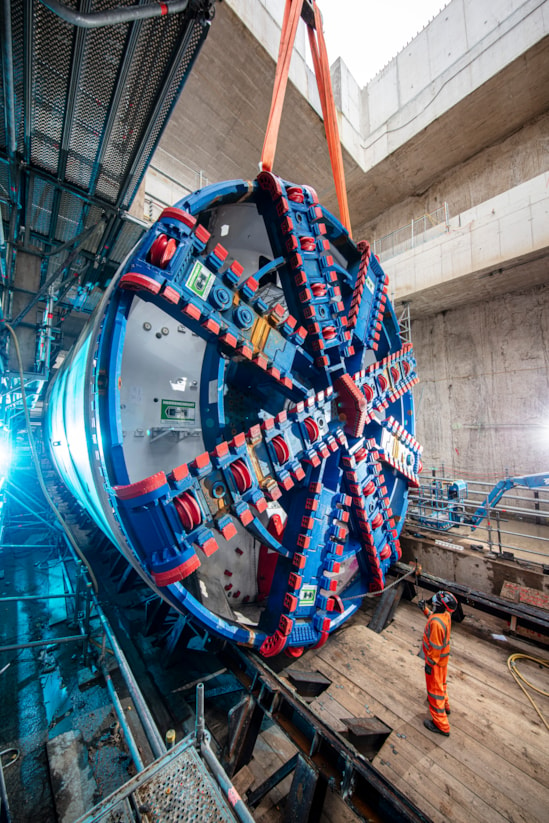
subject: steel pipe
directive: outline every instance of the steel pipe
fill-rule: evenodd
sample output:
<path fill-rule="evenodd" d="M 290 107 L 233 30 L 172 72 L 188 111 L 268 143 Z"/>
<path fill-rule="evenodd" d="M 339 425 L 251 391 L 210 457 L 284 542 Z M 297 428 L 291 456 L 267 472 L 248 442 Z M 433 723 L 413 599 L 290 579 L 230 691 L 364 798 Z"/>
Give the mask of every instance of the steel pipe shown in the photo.
<path fill-rule="evenodd" d="M 70 24 L 80 28 L 90 29 L 147 19 L 183 12 L 188 6 L 189 0 L 175 0 L 171 2 L 155 3 L 145 6 L 122 7 L 105 12 L 85 13 L 78 12 L 64 5 L 56 0 L 41 0 L 42 4 L 59 17 Z"/>
<path fill-rule="evenodd" d="M 161 757 L 167 750 L 165 743 L 155 724 L 149 709 L 122 650 L 95 596 L 92 592 L 91 596 L 101 623 L 102 628 L 109 641 L 111 649 L 119 666 L 121 673 L 128 688 L 130 695 L 140 719 L 155 758 Z"/>
<path fill-rule="evenodd" d="M 82 635 L 75 635 L 73 636 L 69 636 L 57 638 L 51 638 L 43 640 L 19 644 L 13 644 L 0 646 L 0 652 L 21 650 L 24 649 L 41 647 L 45 646 L 69 643 L 74 642 L 82 642 Z"/>
<path fill-rule="evenodd" d="M 7 118 L 8 144 L 8 151 L 11 158 L 14 158 L 17 150 L 15 107 L 15 101 L 13 63 L 12 34 L 11 19 L 11 5 L 10 0 L 3 0 L 2 7 L 3 15 L 3 25 L 2 38 L 3 46 L 2 50 L 3 58 L 3 70 L 5 98 Z"/>
<path fill-rule="evenodd" d="M 0 758 L 0 819 L 1 823 L 11 823 L 12 818 L 10 813 L 7 793 L 1 760 Z"/>
<path fill-rule="evenodd" d="M 45 595 L 25 596 L 1 597 L 0 602 L 8 602 L 12 601 L 16 602 L 23 601 L 27 601 L 46 600 L 63 598 L 63 599 L 76 597 L 71 593 L 68 594 L 51 594 Z"/>
<path fill-rule="evenodd" d="M 236 789 L 230 780 L 211 749 L 205 735 L 200 745 L 200 752 L 214 776 L 223 793 L 228 800 L 235 814 L 242 823 L 254 823 L 254 819 L 250 813 Z"/>
<path fill-rule="evenodd" d="M 123 708 L 121 704 L 110 675 L 107 671 L 104 665 L 101 665 L 101 670 L 106 683 L 113 706 L 117 717 L 124 734 L 130 754 L 138 772 L 145 768 L 132 732 L 125 718 Z"/>

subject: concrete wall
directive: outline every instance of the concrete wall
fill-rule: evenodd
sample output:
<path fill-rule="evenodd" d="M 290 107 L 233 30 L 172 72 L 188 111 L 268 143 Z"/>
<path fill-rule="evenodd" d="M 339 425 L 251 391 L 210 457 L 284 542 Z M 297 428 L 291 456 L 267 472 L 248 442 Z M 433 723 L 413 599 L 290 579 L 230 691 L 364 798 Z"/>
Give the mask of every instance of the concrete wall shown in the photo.
<path fill-rule="evenodd" d="M 412 338 L 421 382 L 415 389 L 417 438 L 424 446 L 424 467 L 445 465 L 447 476 L 484 478 L 503 477 L 507 470 L 512 476 L 545 471 L 549 466 L 549 283 L 541 286 L 505 295 L 421 319 L 412 323 Z"/>
<path fill-rule="evenodd" d="M 340 124 L 342 143 L 364 171 L 371 168 L 397 150 L 425 128 L 536 44 L 549 30 L 549 2 L 545 0 L 451 0 L 431 22 L 362 90 L 341 59 L 332 66 L 332 79 L 337 105 L 341 113 Z M 285 0 L 225 0 L 241 19 L 257 41 L 276 59 Z M 313 73 L 307 64 L 305 25 L 299 26 L 290 73 L 291 82 L 319 113 L 320 109 Z M 363 26 L 370 36 L 383 37 L 382 30 L 370 34 L 367 3 L 362 18 L 348 21 L 348 25 Z"/>
<path fill-rule="evenodd" d="M 433 576 L 469 587 L 473 590 L 500 596 L 504 583 L 508 581 L 549 594 L 549 576 L 543 573 L 541 566 L 520 560 L 508 561 L 486 556 L 486 552 L 482 553 L 467 550 L 453 551 L 435 544 L 434 539 L 418 539 L 408 536 L 401 538 L 403 562 L 409 563 L 418 562 L 426 572 Z"/>
<path fill-rule="evenodd" d="M 527 123 L 509 136 L 490 145 L 434 180 L 428 188 L 405 199 L 379 214 L 364 227 L 364 234 L 371 242 L 424 215 L 434 211 L 447 201 L 451 218 L 465 211 L 549 170 L 549 111 Z"/>

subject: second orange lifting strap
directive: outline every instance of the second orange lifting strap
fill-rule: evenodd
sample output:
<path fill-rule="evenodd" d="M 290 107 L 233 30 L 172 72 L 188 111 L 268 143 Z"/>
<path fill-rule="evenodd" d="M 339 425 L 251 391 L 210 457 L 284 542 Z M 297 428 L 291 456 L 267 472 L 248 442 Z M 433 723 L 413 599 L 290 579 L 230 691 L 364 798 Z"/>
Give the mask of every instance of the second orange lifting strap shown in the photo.
<path fill-rule="evenodd" d="M 322 19 L 316 0 L 312 0 L 314 11 L 314 28 L 308 24 L 308 35 L 324 120 L 327 141 L 341 221 L 351 236 L 351 229 L 342 155 L 337 118 L 333 94 L 327 52 L 322 27 Z M 261 168 L 266 171 L 272 171 L 289 72 L 290 62 L 303 5 L 303 0 L 286 0 L 271 106 L 261 158 Z"/>

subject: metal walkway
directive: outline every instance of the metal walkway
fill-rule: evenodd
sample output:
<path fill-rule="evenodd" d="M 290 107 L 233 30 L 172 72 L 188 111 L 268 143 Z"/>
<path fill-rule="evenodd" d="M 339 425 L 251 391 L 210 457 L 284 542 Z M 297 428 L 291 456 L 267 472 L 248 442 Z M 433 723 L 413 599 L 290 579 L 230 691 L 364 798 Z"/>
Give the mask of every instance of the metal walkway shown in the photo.
<path fill-rule="evenodd" d="M 121 4 L 119 0 L 87 0 L 79 3 L 80 14 L 63 3 L 38 0 L 2 1 L 2 91 L 4 110 L 0 125 L 0 195 L 5 251 L 4 288 L 13 283 L 16 253 L 20 251 L 42 255 L 42 283 L 70 265 L 72 282 L 76 271 L 83 278 L 107 281 L 144 230 L 139 221 L 129 219 L 127 213 L 165 125 L 209 29 L 215 0 L 192 0 L 166 3 L 166 16 L 138 19 L 146 4 Z M 160 4 L 148 4 L 158 16 Z M 3 315 L 10 314 L 4 300 Z"/>

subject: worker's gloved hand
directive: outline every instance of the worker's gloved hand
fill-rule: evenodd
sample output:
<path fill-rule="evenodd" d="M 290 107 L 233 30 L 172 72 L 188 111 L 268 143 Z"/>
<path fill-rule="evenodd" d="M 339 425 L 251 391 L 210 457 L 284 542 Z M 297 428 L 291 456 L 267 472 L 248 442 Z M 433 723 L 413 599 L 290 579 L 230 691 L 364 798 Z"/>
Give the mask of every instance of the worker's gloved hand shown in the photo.
<path fill-rule="evenodd" d="M 432 674 L 432 666 L 428 664 L 425 664 L 425 674 L 430 675 Z"/>
<path fill-rule="evenodd" d="M 426 606 L 426 600 L 422 599 L 418 600 L 418 607 L 422 610 L 424 610 Z"/>

